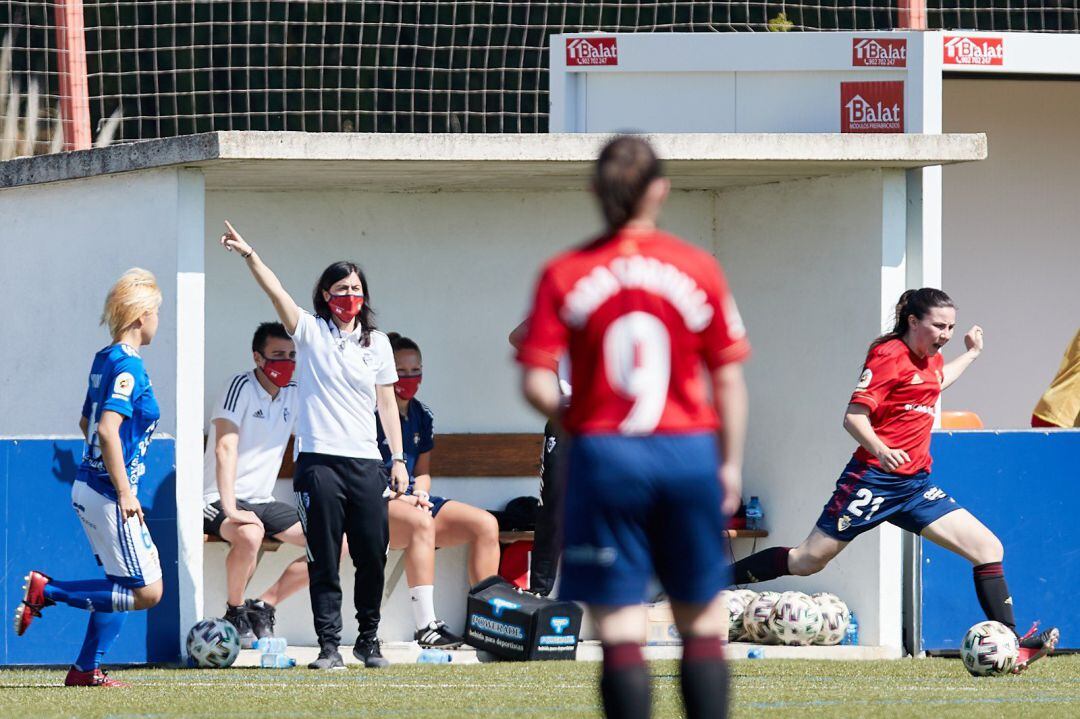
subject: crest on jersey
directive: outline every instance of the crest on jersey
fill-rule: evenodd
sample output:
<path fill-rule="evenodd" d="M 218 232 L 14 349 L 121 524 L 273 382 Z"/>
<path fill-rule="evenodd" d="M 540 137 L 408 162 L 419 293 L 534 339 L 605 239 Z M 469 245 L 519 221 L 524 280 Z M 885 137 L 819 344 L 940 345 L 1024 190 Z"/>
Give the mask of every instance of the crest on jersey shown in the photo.
<path fill-rule="evenodd" d="M 873 375 L 871 369 L 867 368 L 863 370 L 856 388 L 858 390 L 863 390 L 868 388 L 872 380 Z"/>
<path fill-rule="evenodd" d="M 113 393 L 123 398 L 129 398 L 132 394 L 134 387 L 134 379 L 132 374 L 125 372 L 118 375 L 114 383 Z"/>
<path fill-rule="evenodd" d="M 846 515 L 842 515 L 838 521 L 838 531 L 842 532 L 846 530 L 851 526 L 851 522 L 850 518 Z"/>

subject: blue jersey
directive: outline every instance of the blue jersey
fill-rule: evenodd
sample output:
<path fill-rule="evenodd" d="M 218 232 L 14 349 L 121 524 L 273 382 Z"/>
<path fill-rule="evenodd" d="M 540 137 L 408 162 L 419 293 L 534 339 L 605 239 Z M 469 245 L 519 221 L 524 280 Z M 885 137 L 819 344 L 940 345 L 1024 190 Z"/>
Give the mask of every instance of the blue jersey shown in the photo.
<path fill-rule="evenodd" d="M 420 455 L 433 449 L 434 445 L 433 415 L 430 409 L 418 400 L 414 399 L 409 402 L 405 415 L 400 416 L 402 430 L 403 450 L 410 479 L 414 479 L 416 463 Z M 392 464 L 390 448 L 383 431 L 381 421 L 376 421 L 379 448 L 387 468 Z"/>
<path fill-rule="evenodd" d="M 119 432 L 127 474 L 133 492 L 137 492 L 139 481 L 145 471 L 143 459 L 160 416 L 160 410 L 142 360 L 136 350 L 124 344 L 114 344 L 98 352 L 95 356 L 89 378 L 82 414 L 89 422 L 86 446 L 78 478 L 103 495 L 116 500 L 116 494 L 102 458 L 97 428 L 103 412 L 107 410 L 116 412 L 124 417 Z"/>

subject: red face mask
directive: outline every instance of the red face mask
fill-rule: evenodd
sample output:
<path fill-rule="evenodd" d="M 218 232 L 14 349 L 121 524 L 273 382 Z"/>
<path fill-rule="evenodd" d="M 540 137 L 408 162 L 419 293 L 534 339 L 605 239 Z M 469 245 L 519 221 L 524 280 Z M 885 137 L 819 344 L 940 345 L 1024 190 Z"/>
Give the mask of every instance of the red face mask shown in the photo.
<path fill-rule="evenodd" d="M 357 295 L 335 295 L 330 297 L 328 304 L 332 312 L 343 322 L 348 323 L 352 321 L 360 312 L 364 302 L 364 297 Z"/>
<path fill-rule="evenodd" d="M 275 385 L 282 388 L 288 385 L 295 370 L 295 361 L 278 359 L 275 360 L 267 359 L 261 369 L 270 381 Z"/>
<path fill-rule="evenodd" d="M 417 393 L 422 379 L 422 375 L 413 375 L 415 376 L 400 377 L 393 387 L 397 396 L 404 400 L 411 400 Z"/>

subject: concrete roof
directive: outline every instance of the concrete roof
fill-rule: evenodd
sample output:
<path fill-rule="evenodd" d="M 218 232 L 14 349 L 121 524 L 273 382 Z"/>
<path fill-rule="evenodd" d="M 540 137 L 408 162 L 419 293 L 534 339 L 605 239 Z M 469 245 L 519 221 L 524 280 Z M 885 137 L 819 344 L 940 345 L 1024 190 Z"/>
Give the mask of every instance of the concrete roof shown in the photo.
<path fill-rule="evenodd" d="M 88 150 L 0 162 L 0 189 L 157 168 L 181 166 L 202 168 L 208 189 L 265 190 L 311 189 L 320 187 L 400 191 L 535 190 L 580 188 L 585 182 L 597 151 L 610 135 L 586 134 L 361 134 L 270 132 L 220 132 L 123 144 Z M 851 172 L 871 168 L 909 168 L 981 160 L 988 154 L 984 134 L 915 135 L 907 134 L 659 134 L 648 136 L 666 163 L 666 170 L 676 189 L 705 190 Z"/>

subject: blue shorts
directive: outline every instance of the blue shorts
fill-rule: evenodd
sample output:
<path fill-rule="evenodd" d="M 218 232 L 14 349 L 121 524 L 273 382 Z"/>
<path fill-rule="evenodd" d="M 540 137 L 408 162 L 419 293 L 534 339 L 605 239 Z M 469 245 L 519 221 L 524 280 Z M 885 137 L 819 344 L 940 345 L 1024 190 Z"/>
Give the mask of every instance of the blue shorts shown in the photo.
<path fill-rule="evenodd" d="M 725 523 L 722 514 L 722 493 L 718 479 L 718 454 L 716 433 L 701 434 L 630 437 L 615 435 L 577 436 L 570 441 L 564 516 L 564 547 L 560 598 L 593 604 L 619 606 L 637 604 L 645 600 L 648 582 L 656 575 L 672 600 L 699 603 L 710 601 L 729 581 L 729 569 L 725 557 Z"/>
<path fill-rule="evenodd" d="M 438 496 L 430 496 L 429 499 L 432 505 L 430 511 L 433 518 L 434 518 L 445 504 L 450 500 L 446 498 Z"/>
<path fill-rule="evenodd" d="M 830 537 L 847 542 L 886 521 L 912 533 L 919 534 L 929 525 L 946 514 L 961 508 L 945 491 L 932 484 L 929 472 L 924 471 L 911 476 L 892 474 L 852 458 L 837 481 L 835 491 L 819 517 L 816 527 Z"/>

